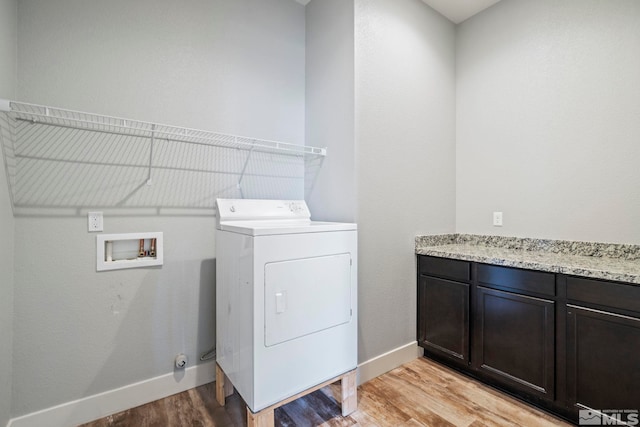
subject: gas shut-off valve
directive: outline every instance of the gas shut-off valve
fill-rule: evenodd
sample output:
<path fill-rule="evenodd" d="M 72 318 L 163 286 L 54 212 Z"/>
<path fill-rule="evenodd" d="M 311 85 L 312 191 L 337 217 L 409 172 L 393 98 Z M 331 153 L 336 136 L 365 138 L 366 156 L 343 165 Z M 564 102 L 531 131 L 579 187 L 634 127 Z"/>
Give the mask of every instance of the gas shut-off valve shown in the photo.
<path fill-rule="evenodd" d="M 188 363 L 188 359 L 186 355 L 181 353 L 176 356 L 175 360 L 175 364 L 176 368 L 180 369 L 184 369 Z"/>

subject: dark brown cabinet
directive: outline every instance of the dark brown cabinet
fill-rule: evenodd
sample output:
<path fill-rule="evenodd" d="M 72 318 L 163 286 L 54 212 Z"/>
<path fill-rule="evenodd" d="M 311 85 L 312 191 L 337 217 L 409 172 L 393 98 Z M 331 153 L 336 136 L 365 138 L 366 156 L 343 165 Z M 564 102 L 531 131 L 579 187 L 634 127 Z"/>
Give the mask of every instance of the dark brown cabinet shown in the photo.
<path fill-rule="evenodd" d="M 464 283 L 430 277 L 420 277 L 419 282 L 419 288 L 418 293 L 419 303 L 422 308 L 419 313 L 418 325 L 418 340 L 421 346 L 444 357 L 450 358 L 457 363 L 468 364 L 469 360 L 469 285 Z"/>
<path fill-rule="evenodd" d="M 475 328 L 476 345 L 474 353 L 474 365 L 483 376 L 490 378 L 517 392 L 549 400 L 554 400 L 555 350 L 555 341 L 554 302 L 548 300 L 491 289 L 478 286 L 476 294 L 476 317 Z"/>
<path fill-rule="evenodd" d="M 567 277 L 567 297 L 570 302 L 567 306 L 567 396 L 569 405 L 575 414 L 580 409 L 603 410 L 640 410 L 640 358 L 637 354 L 640 350 L 640 287 L 616 283 L 573 277 Z"/>
<path fill-rule="evenodd" d="M 568 343 L 567 350 L 568 397 L 575 410 L 586 408 L 597 410 L 636 410 L 640 409 L 640 364 L 638 354 L 640 347 L 640 319 L 571 305 L 567 309 Z"/>
<path fill-rule="evenodd" d="M 476 264 L 475 297 L 474 311 L 475 315 L 473 365 L 482 377 L 501 387 L 523 396 L 552 401 L 555 397 L 555 306 L 556 290 L 555 275 L 550 273 L 484 264 Z"/>
<path fill-rule="evenodd" d="M 464 366 L 469 364 L 469 337 L 470 323 L 469 318 L 470 284 L 464 282 L 470 280 L 470 267 L 469 262 L 423 257 L 419 263 L 418 292 L 418 343 L 427 351 L 437 356 L 449 359 L 453 363 Z"/>
<path fill-rule="evenodd" d="M 579 410 L 622 411 L 622 417 L 640 409 L 640 286 L 631 284 L 429 256 L 418 256 L 418 344 L 425 349 L 425 356 L 438 360 L 485 382 L 576 423 L 579 419 Z"/>

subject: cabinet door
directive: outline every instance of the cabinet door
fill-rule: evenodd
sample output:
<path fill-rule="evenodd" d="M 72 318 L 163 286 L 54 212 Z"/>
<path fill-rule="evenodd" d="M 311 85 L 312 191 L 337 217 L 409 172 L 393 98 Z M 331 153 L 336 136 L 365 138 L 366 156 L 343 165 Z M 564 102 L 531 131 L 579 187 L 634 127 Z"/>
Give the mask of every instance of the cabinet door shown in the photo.
<path fill-rule="evenodd" d="M 580 408 L 587 408 L 597 410 L 613 410 L 640 409 L 640 358 L 638 354 L 640 347 L 640 319 L 597 310 L 568 305 L 567 310 L 567 376 L 569 401 L 576 411 Z"/>
<path fill-rule="evenodd" d="M 418 343 L 428 351 L 447 358 L 465 366 L 469 364 L 469 284 L 426 276 L 420 276 L 418 290 Z"/>
<path fill-rule="evenodd" d="M 476 343 L 473 364 L 483 376 L 491 378 L 502 386 L 517 392 L 547 400 L 554 400 L 555 351 L 554 312 L 554 302 L 538 298 L 520 295 L 481 287 L 477 287 L 476 314 Z"/>

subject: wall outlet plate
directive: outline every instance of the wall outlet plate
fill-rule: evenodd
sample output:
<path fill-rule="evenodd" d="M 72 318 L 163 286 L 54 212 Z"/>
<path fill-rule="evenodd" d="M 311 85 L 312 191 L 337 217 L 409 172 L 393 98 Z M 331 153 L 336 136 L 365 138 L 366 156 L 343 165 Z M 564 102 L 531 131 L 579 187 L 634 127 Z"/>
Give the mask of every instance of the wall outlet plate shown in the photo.
<path fill-rule="evenodd" d="M 502 226 L 503 224 L 503 213 L 501 212 L 493 212 L 493 226 Z"/>
<path fill-rule="evenodd" d="M 103 231 L 103 212 L 88 212 L 88 232 L 94 232 Z"/>

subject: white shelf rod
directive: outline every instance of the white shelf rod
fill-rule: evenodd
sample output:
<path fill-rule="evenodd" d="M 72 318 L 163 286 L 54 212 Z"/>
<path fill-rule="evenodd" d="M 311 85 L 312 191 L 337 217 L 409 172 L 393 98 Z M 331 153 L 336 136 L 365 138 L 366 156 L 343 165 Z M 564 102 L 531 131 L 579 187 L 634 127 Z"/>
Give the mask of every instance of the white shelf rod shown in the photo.
<path fill-rule="evenodd" d="M 258 149 L 257 151 L 270 150 L 301 155 L 308 154 L 320 156 L 326 156 L 326 148 L 306 146 L 269 140 L 265 140 L 201 130 L 132 120 L 123 118 L 49 107 L 35 104 L 22 103 L 0 99 L 0 111 L 7 111 L 16 115 L 16 119 L 54 126 L 73 128 L 96 132 L 112 133 L 147 138 L 160 138 L 178 142 L 233 148 L 240 148 L 249 150 Z M 106 121 L 89 120 L 71 116 L 73 115 L 86 115 L 102 119 Z M 44 109 L 45 114 L 32 111 L 21 110 L 15 106 L 20 106 L 24 108 Z M 50 120 L 58 120 L 63 123 L 55 123 Z M 250 140 L 250 144 L 239 139 Z M 227 141 L 233 139 L 233 143 Z"/>

